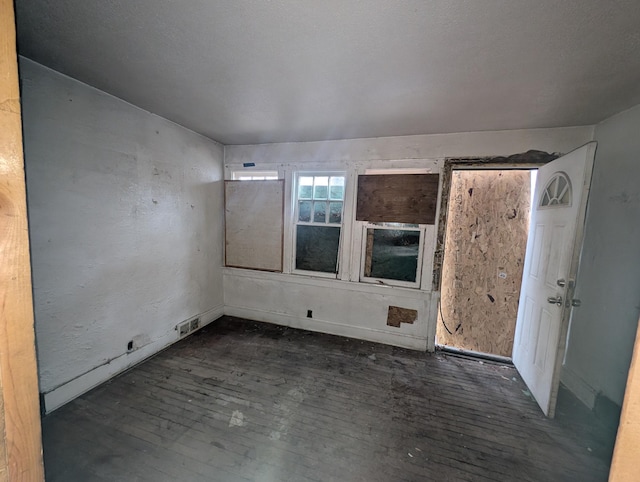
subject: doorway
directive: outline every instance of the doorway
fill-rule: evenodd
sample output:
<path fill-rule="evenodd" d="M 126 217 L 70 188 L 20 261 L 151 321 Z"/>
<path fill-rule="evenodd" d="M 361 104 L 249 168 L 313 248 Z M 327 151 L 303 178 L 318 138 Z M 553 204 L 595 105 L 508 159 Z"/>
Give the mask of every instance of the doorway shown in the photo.
<path fill-rule="evenodd" d="M 445 243 L 442 271 L 441 297 L 436 334 L 436 344 L 447 348 L 510 358 L 512 351 L 529 224 L 533 189 L 535 185 L 536 169 L 454 169 L 451 174 L 451 184 L 448 201 Z"/>

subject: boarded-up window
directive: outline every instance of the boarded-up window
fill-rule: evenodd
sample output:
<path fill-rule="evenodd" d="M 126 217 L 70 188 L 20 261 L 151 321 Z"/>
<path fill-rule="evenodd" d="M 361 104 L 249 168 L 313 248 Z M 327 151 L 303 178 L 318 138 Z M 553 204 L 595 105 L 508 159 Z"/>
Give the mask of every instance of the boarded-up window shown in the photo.
<path fill-rule="evenodd" d="M 439 178 L 439 174 L 390 174 L 386 175 L 358 175 L 358 187 L 356 217 L 357 221 L 406 223 L 415 224 L 435 224 Z"/>
<path fill-rule="evenodd" d="M 237 267 L 271 271 L 282 271 L 283 216 L 284 180 L 271 180 L 267 181 L 225 181 L 225 266 Z"/>

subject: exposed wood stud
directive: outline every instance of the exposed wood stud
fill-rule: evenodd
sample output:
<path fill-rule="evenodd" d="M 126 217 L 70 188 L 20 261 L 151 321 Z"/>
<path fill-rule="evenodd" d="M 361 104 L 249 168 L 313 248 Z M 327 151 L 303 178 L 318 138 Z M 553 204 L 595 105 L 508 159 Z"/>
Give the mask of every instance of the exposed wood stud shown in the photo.
<path fill-rule="evenodd" d="M 17 481 L 36 481 L 43 480 L 40 419 L 35 343 L 25 185 L 17 63 L 13 0 L 0 0 L 0 224 L 0 429 L 0 480 Z"/>

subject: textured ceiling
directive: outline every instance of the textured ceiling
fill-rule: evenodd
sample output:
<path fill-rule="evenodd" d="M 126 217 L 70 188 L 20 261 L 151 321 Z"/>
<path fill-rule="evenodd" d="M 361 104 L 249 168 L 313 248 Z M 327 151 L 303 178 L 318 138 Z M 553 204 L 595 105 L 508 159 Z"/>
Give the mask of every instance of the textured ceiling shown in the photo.
<path fill-rule="evenodd" d="M 237 144 L 582 125 L 592 124 L 640 102 L 640 0 L 136 0 L 16 0 L 20 54 L 226 144 Z"/>

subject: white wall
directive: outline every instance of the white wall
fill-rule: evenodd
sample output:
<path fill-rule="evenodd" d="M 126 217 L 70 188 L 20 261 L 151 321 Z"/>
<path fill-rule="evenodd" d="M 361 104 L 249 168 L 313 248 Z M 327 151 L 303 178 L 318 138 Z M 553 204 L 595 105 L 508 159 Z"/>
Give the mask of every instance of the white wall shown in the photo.
<path fill-rule="evenodd" d="M 25 149 L 40 389 L 44 393 L 47 412 L 177 340 L 176 323 L 201 315 L 203 324 L 222 315 L 222 171 L 223 148 L 219 144 L 86 85 L 22 58 L 20 62 Z M 133 340 L 133 350 L 128 353 L 126 344 Z"/>
<path fill-rule="evenodd" d="M 423 283 L 423 290 L 366 285 L 357 281 L 359 259 L 347 259 L 342 265 L 351 264 L 350 274 L 342 276 L 340 280 L 317 279 L 293 274 L 267 274 L 248 270 L 226 269 L 224 273 L 225 313 L 280 324 L 418 349 L 433 349 L 438 293 L 431 291 L 431 283 Z M 290 178 L 292 170 L 301 168 L 310 169 L 338 167 L 360 172 L 367 167 L 417 167 L 421 165 L 439 171 L 443 162 L 433 162 L 446 157 L 505 156 L 534 149 L 550 152 L 568 152 L 592 140 L 593 127 L 574 127 L 570 128 L 411 136 L 317 142 L 232 146 L 225 146 L 225 165 L 228 172 L 242 168 L 243 163 L 252 162 L 256 164 L 255 169 L 278 169 Z M 413 324 L 402 324 L 400 328 L 386 326 L 388 305 L 418 310 L 418 321 Z M 357 253 L 358 235 L 354 230 L 352 245 L 342 246 L 353 253 Z M 434 242 L 424 256 L 433 258 Z M 305 317 L 308 309 L 313 311 L 313 319 Z M 430 259 L 426 264 L 427 271 L 431 269 L 432 264 Z M 285 248 L 285 267 L 288 253 Z"/>
<path fill-rule="evenodd" d="M 549 152 L 568 152 L 592 140 L 593 126 L 563 128 L 478 132 L 446 134 L 404 136 L 330 141 L 250 145 L 225 146 L 225 163 L 237 165 L 246 162 L 264 163 L 273 162 L 314 162 L 407 159 L 430 159 L 449 157 L 496 156 L 516 154 L 533 149 Z"/>
<path fill-rule="evenodd" d="M 640 309 L 640 105 L 608 119 L 596 126 L 594 137 L 598 144 L 588 208 L 584 245 L 575 296 L 582 301 L 582 306 L 574 310 L 562 381 L 588 405 L 592 407 L 596 396 L 600 393 L 621 406 Z"/>

